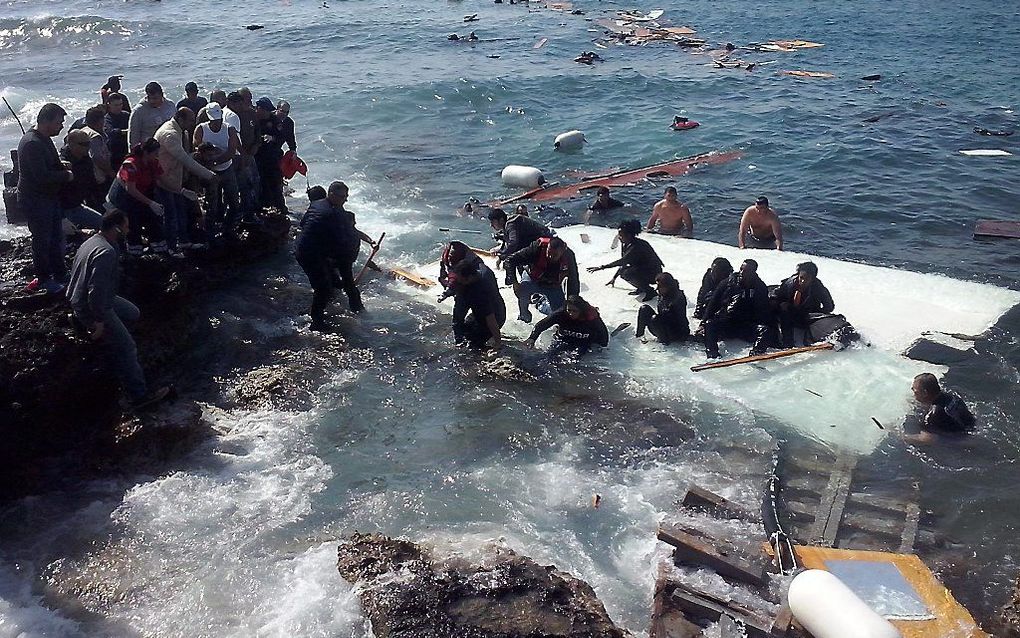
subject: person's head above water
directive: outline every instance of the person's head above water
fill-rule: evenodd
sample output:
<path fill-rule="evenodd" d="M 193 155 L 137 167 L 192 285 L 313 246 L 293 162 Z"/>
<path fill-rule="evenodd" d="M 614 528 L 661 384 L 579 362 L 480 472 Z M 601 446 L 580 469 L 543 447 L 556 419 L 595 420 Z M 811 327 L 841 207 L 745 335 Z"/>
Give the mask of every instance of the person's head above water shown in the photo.
<path fill-rule="evenodd" d="M 529 213 L 528 208 L 526 204 L 520 203 L 515 208 L 515 214 L 525 217 L 529 217 Z"/>
<path fill-rule="evenodd" d="M 327 192 L 325 188 L 320 185 L 316 185 L 309 188 L 308 187 L 307 194 L 309 202 L 313 202 L 322 200 L 327 198 Z"/>
<path fill-rule="evenodd" d="M 938 397 L 943 392 L 936 377 L 930 373 L 922 373 L 915 376 L 912 385 L 912 389 L 914 397 L 918 402 L 927 405 L 931 405 Z"/>
<path fill-rule="evenodd" d="M 733 268 L 728 259 L 722 257 L 718 257 L 713 260 L 710 268 L 712 275 L 712 279 L 717 282 L 721 281 L 730 276 L 733 272 Z"/>
<path fill-rule="evenodd" d="M 610 197 L 610 189 L 605 186 L 600 186 L 597 190 L 597 199 L 602 200 L 608 200 Z"/>
<path fill-rule="evenodd" d="M 755 205 L 760 209 L 769 209 L 769 201 L 767 197 L 763 196 L 759 196 L 755 201 Z"/>
<path fill-rule="evenodd" d="M 628 242 L 636 237 L 641 232 L 642 226 L 638 220 L 632 219 L 620 222 L 618 229 L 618 234 L 622 242 L 623 241 Z"/>
<path fill-rule="evenodd" d="M 505 212 L 500 208 L 492 208 L 487 215 L 490 222 L 490 226 L 495 230 L 499 231 L 504 229 L 508 218 Z"/>
<path fill-rule="evenodd" d="M 665 189 L 664 196 L 665 200 L 672 203 L 677 201 L 678 197 L 678 193 L 677 189 L 673 186 L 669 186 Z"/>
<path fill-rule="evenodd" d="M 338 180 L 331 183 L 328 188 L 327 197 L 331 204 L 335 207 L 342 207 L 348 198 L 349 192 L 348 186 L 343 182 Z"/>
<path fill-rule="evenodd" d="M 812 262 L 804 262 L 797 265 L 797 269 L 796 271 L 798 283 L 801 285 L 810 285 L 817 277 L 818 270 L 816 265 Z"/>

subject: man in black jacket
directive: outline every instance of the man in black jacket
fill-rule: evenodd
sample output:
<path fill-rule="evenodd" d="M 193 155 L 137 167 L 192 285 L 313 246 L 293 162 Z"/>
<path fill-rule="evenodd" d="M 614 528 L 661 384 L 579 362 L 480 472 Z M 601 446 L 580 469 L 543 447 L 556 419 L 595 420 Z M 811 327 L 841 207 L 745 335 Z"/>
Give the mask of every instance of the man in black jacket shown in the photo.
<path fill-rule="evenodd" d="M 693 314 L 694 318 L 701 320 L 705 319 L 705 312 L 714 292 L 721 282 L 725 280 L 733 274 L 733 268 L 730 262 L 726 258 L 718 257 L 713 260 L 710 268 L 706 272 L 702 279 L 702 283 L 697 296 L 695 309 Z"/>
<path fill-rule="evenodd" d="M 609 342 L 608 330 L 597 310 L 578 295 L 572 295 L 566 299 L 564 307 L 538 322 L 525 342 L 526 347 L 533 348 L 537 339 L 544 331 L 553 326 L 558 327 L 548 354 L 553 355 L 570 352 L 580 355 L 588 352 L 595 346 L 607 347 Z"/>
<path fill-rule="evenodd" d="M 20 140 L 18 148 L 18 203 L 26 215 L 32 238 L 32 250 L 34 267 L 37 281 L 29 285 L 33 290 L 40 287 L 50 294 L 56 294 L 65 290 L 62 281 L 67 274 L 62 247 L 62 215 L 59 199 L 60 190 L 73 180 L 73 173 L 61 161 L 52 140 L 62 130 L 66 111 L 57 104 L 47 103 L 39 110 L 36 126 L 30 129 Z"/>
<path fill-rule="evenodd" d="M 590 267 L 586 270 L 593 272 L 613 267 L 619 268 L 607 285 L 615 285 L 615 281 L 619 276 L 636 288 L 630 294 L 638 296 L 642 302 L 652 300 L 657 294 L 651 286 L 658 274 L 662 272 L 663 263 L 649 243 L 637 237 L 641 230 L 641 223 L 636 220 L 628 220 L 620 223 L 618 234 L 621 244 L 621 258 L 605 265 Z"/>
<path fill-rule="evenodd" d="M 493 208 L 487 215 L 496 238 L 501 239 L 502 245 L 496 252 L 497 260 L 500 261 L 529 245 L 540 238 L 553 236 L 552 231 L 542 223 L 529 217 L 516 214 L 508 218 L 507 213 L 500 208 Z"/>
<path fill-rule="evenodd" d="M 354 214 L 344 209 L 344 205 L 348 198 L 348 187 L 340 180 L 330 184 L 326 198 L 313 201 L 300 223 L 301 232 L 296 243 L 296 257 L 308 277 L 313 289 L 313 300 L 310 314 L 312 319 L 311 329 L 318 331 L 329 330 L 323 314 L 333 295 L 333 267 L 338 268 L 343 288 L 348 297 L 350 308 L 355 313 L 364 310 L 359 291 L 354 280 L 353 265 L 363 241 L 375 248 L 377 243 L 357 228 Z"/>
<path fill-rule="evenodd" d="M 441 302 L 450 296 L 454 296 L 453 329 L 456 344 L 480 348 L 487 344 L 497 349 L 501 342 L 501 328 L 506 319 L 506 306 L 500 293 L 498 283 L 492 270 L 462 242 L 452 241 L 445 250 L 440 265 L 440 281 L 445 290 L 439 301 Z"/>
<path fill-rule="evenodd" d="M 750 354 L 754 355 L 764 353 L 771 335 L 771 316 L 767 287 L 757 274 L 757 262 L 748 258 L 741 264 L 739 272 L 732 275 L 717 286 L 707 307 L 703 324 L 707 357 L 719 358 L 718 342 L 720 338 L 739 338 L 753 343 Z"/>
<path fill-rule="evenodd" d="M 548 303 L 548 312 L 554 312 L 562 308 L 565 300 L 564 291 L 564 281 L 566 285 L 566 296 L 577 295 L 580 289 L 578 269 L 575 255 L 562 239 L 556 237 L 539 239 L 508 257 L 505 262 L 505 267 L 519 304 L 519 320 L 529 324 L 532 320 L 530 309 L 533 295 L 544 296 Z M 525 274 L 518 283 L 518 268 L 525 269 Z"/>
<path fill-rule="evenodd" d="M 809 314 L 832 313 L 834 309 L 834 303 L 828 290 L 817 277 L 818 268 L 813 262 L 805 262 L 797 265 L 796 274 L 783 281 L 777 289 L 772 292 L 772 299 L 776 302 L 781 338 L 782 348 L 790 348 L 794 346 L 794 336 L 795 328 L 807 329 L 809 324 Z M 806 336 L 805 341 L 810 341 L 810 336 Z"/>
<path fill-rule="evenodd" d="M 648 306 L 643 304 L 639 309 L 635 336 L 639 338 L 643 336 L 646 328 L 664 344 L 687 340 L 690 335 L 690 326 L 686 315 L 687 299 L 675 278 L 669 273 L 663 272 L 656 276 L 656 284 L 659 297 L 657 311 Z"/>

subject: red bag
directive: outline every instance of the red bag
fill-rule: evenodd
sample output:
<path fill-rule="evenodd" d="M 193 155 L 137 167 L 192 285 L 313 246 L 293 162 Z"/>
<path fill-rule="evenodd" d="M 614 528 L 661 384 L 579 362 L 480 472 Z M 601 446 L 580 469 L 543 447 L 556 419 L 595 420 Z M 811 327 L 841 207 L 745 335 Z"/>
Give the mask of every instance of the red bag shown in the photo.
<path fill-rule="evenodd" d="M 291 150 L 286 152 L 280 161 L 280 168 L 284 178 L 289 179 L 293 178 L 295 174 L 299 173 L 306 176 L 307 174 L 307 167 L 303 160 L 295 152 Z"/>

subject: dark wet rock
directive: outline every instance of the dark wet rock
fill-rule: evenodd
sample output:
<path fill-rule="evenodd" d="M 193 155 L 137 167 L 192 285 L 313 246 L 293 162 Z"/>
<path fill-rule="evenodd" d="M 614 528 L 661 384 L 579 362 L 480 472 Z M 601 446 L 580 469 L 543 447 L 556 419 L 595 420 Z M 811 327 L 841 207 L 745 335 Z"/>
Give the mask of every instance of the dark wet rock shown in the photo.
<path fill-rule="evenodd" d="M 473 564 L 459 557 L 438 558 L 429 550 L 412 542 L 379 535 L 356 533 L 338 547 L 338 568 L 344 579 L 361 584 L 360 599 L 376 638 L 566 638 L 623 638 L 631 635 L 616 627 L 589 585 L 551 566 L 542 566 L 505 548 L 493 548 L 482 564 Z"/>
<path fill-rule="evenodd" d="M 1020 637 L 1020 580 L 1019 578 L 1009 601 L 1003 606 L 1000 616 L 998 620 L 1001 626 L 995 635 L 1001 636 L 1004 638 L 1015 638 Z"/>
<path fill-rule="evenodd" d="M 939 365 L 954 366 L 972 361 L 978 357 L 977 352 L 972 349 L 963 350 L 941 343 L 922 338 L 915 341 L 903 354 L 910 359 Z"/>
<path fill-rule="evenodd" d="M 182 411 L 160 422 L 158 417 L 146 415 L 140 428 L 124 430 L 120 394 L 100 350 L 74 329 L 64 296 L 28 295 L 22 291 L 31 270 L 30 242 L 26 238 L 0 243 L 0 432 L 6 441 L 0 450 L 0 500 L 36 491 L 46 470 L 42 467 L 61 457 L 109 459 L 111 450 L 152 454 L 155 448 L 165 444 L 164 452 L 183 449 L 206 431 L 199 418 L 189 418 Z M 193 254 L 186 261 L 150 256 L 124 262 L 120 294 L 141 309 L 141 320 L 131 328 L 142 364 L 151 385 L 166 383 L 174 364 L 193 344 L 189 339 L 206 319 L 197 310 L 205 299 L 244 276 L 250 265 L 268 258 L 288 243 L 291 223 L 286 215 L 268 216 L 265 224 L 245 232 L 238 244 Z M 73 247 L 69 247 L 68 266 L 73 255 Z"/>

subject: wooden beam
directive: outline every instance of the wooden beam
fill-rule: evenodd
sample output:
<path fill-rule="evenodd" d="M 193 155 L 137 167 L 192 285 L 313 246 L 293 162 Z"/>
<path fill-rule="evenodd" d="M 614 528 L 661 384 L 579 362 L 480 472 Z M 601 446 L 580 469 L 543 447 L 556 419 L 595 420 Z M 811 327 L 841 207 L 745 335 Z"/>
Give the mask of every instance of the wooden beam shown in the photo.
<path fill-rule="evenodd" d="M 778 612 L 776 617 L 773 622 L 771 629 L 771 635 L 775 638 L 785 638 L 794 619 L 790 607 L 784 596 L 784 601 Z"/>
<path fill-rule="evenodd" d="M 695 485 L 690 485 L 680 502 L 681 506 L 696 508 L 703 508 L 712 512 L 725 514 L 743 520 L 757 520 L 758 516 L 754 513 L 735 503 L 708 490 Z"/>
<path fill-rule="evenodd" d="M 792 356 L 798 354 L 828 350 L 832 350 L 834 346 L 830 343 L 822 343 L 809 346 L 787 349 L 765 354 L 748 356 L 713 362 L 698 365 L 691 367 L 692 371 L 696 372 L 727 367 L 749 363 L 767 361 Z"/>
<path fill-rule="evenodd" d="M 680 563 L 696 564 L 710 568 L 723 576 L 742 581 L 759 587 L 765 584 L 765 570 L 763 564 L 755 564 L 749 559 L 736 555 L 727 555 L 727 549 L 719 547 L 709 539 L 697 537 L 684 531 L 674 524 L 661 523 L 658 532 L 658 539 L 675 547 L 674 560 Z"/>
<path fill-rule="evenodd" d="M 919 525 L 920 509 L 918 503 L 908 503 L 904 527 L 901 536 L 901 543 L 898 549 L 899 553 L 904 554 L 913 553 Z"/>
<path fill-rule="evenodd" d="M 718 599 L 710 595 L 690 589 L 679 582 L 671 595 L 671 602 L 685 613 L 691 616 L 718 622 L 723 615 L 728 615 L 742 623 L 747 631 L 748 638 L 769 638 L 771 629 L 771 621 L 761 618 L 758 614 L 735 603 Z"/>
<path fill-rule="evenodd" d="M 812 542 L 829 547 L 834 546 L 845 507 L 852 479 L 852 471 L 856 464 L 856 457 L 844 455 L 837 459 L 825 491 L 821 497 L 815 520 L 809 533 L 809 538 Z"/>

